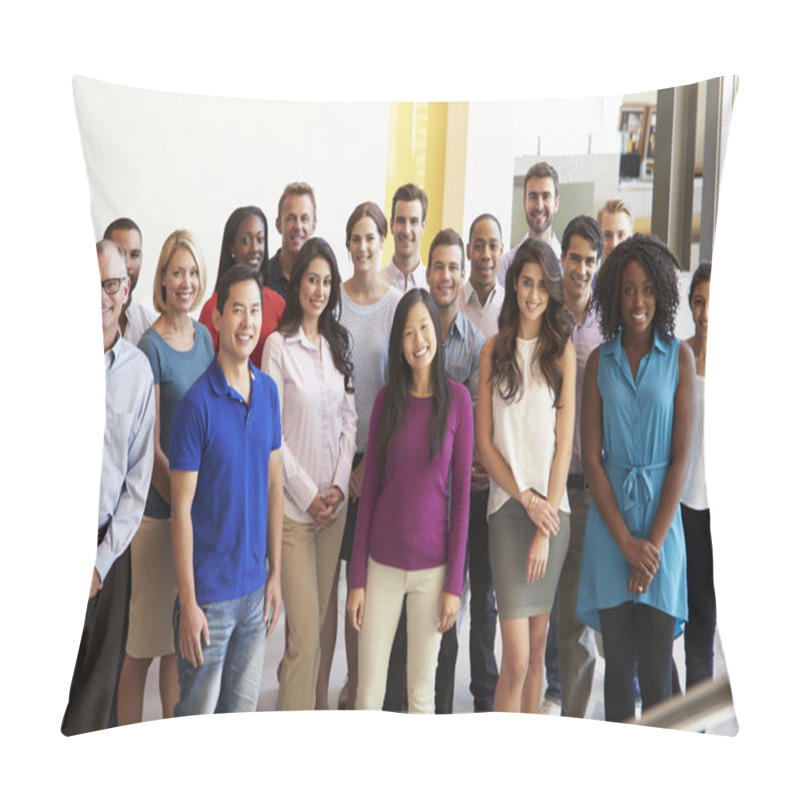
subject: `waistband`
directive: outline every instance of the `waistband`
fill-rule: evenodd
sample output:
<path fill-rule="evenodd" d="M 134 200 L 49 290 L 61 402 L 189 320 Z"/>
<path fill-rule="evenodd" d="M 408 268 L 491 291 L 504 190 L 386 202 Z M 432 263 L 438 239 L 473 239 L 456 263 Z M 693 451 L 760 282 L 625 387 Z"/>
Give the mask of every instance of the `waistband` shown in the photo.
<path fill-rule="evenodd" d="M 609 468 L 625 472 L 623 484 L 624 510 L 628 510 L 640 504 L 648 504 L 653 498 L 653 491 L 651 477 L 652 472 L 666 469 L 669 465 L 669 461 L 658 462 L 646 465 L 631 465 L 619 459 L 608 456 L 604 464 Z"/>

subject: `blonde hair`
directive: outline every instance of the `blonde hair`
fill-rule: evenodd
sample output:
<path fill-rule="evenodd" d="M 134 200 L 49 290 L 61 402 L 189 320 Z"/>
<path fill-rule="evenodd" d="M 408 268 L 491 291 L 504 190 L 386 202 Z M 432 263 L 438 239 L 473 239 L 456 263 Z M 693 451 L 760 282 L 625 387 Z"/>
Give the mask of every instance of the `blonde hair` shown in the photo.
<path fill-rule="evenodd" d="M 199 270 L 199 290 L 189 310 L 193 311 L 199 306 L 205 295 L 207 279 L 206 268 L 201 249 L 194 235 L 191 231 L 184 229 L 178 229 L 170 234 L 165 241 L 160 253 L 153 283 L 153 306 L 160 313 L 165 313 L 167 309 L 166 305 L 165 292 L 162 282 L 167 268 L 171 259 L 179 248 L 186 249 L 192 256 Z"/>
<path fill-rule="evenodd" d="M 630 221 L 631 232 L 633 231 L 634 217 L 633 213 L 629 205 L 624 201 L 618 198 L 613 198 L 608 200 L 599 210 L 597 214 L 597 220 L 598 224 L 602 225 L 602 218 L 605 213 L 614 214 L 621 213 L 626 215 Z"/>

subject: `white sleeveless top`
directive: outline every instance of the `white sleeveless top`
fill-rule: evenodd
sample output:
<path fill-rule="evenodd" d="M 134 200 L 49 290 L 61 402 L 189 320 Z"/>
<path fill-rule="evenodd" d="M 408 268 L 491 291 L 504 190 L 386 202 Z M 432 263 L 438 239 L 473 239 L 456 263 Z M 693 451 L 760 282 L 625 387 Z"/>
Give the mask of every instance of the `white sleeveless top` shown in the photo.
<path fill-rule="evenodd" d="M 493 443 L 510 468 L 520 491 L 530 487 L 546 498 L 551 468 L 555 452 L 556 437 L 555 433 L 556 409 L 553 404 L 554 396 L 536 364 L 535 371 L 531 371 L 531 359 L 539 338 L 528 340 L 517 338 L 516 358 L 522 377 L 522 389 L 511 402 L 501 399 L 497 386 L 493 388 L 492 403 Z M 490 478 L 487 517 L 498 509 L 511 497 Z M 570 511 L 566 487 L 558 509 L 566 513 Z"/>
<path fill-rule="evenodd" d="M 696 380 L 696 393 L 695 397 L 696 407 L 693 447 L 690 456 L 689 471 L 681 502 L 693 510 L 704 510 L 709 508 L 705 477 L 704 452 L 704 389 L 705 377 L 697 375 Z"/>

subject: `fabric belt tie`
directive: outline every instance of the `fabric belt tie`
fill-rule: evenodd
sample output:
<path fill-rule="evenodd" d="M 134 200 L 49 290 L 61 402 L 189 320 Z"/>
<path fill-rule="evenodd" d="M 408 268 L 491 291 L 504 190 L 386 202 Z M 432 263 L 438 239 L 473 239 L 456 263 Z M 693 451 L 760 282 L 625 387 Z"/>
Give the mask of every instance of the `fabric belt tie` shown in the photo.
<path fill-rule="evenodd" d="M 628 511 L 636 506 L 641 504 L 645 505 L 650 503 L 653 498 L 653 489 L 650 474 L 653 470 L 666 469 L 669 465 L 669 461 L 639 466 L 635 466 L 608 458 L 606 464 L 612 468 L 626 472 L 623 483 L 624 511 Z"/>

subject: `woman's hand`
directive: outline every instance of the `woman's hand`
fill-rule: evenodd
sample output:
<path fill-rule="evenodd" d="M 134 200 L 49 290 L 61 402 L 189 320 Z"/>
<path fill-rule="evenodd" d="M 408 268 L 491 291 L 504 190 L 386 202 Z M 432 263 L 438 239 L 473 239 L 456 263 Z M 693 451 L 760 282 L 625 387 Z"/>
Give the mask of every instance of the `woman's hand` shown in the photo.
<path fill-rule="evenodd" d="M 365 605 L 365 589 L 363 588 L 354 588 L 349 590 L 346 607 L 347 617 L 352 627 L 359 633 L 361 632 Z"/>
<path fill-rule="evenodd" d="M 622 553 L 634 569 L 650 580 L 654 577 L 658 569 L 660 562 L 660 551 L 654 544 L 647 539 L 640 539 L 630 536 L 625 545 Z"/>
<path fill-rule="evenodd" d="M 351 500 L 355 501 L 359 499 L 362 485 L 365 466 L 365 458 L 362 458 L 358 465 L 351 471 L 349 482 L 349 495 Z"/>
<path fill-rule="evenodd" d="M 437 632 L 443 633 L 451 628 L 456 621 L 460 605 L 460 598 L 458 595 L 443 591 L 441 595 L 439 606 Z"/>
<path fill-rule="evenodd" d="M 333 487 L 324 492 L 317 494 L 312 502 L 307 509 L 307 513 L 313 517 L 315 524 L 322 526 L 329 524 L 339 516 L 334 511 L 343 498 L 342 492 L 337 487 Z"/>
<path fill-rule="evenodd" d="M 629 594 L 633 594 L 642 595 L 647 591 L 651 582 L 652 578 L 637 568 L 632 566 L 628 579 L 627 590 Z"/>
<path fill-rule="evenodd" d="M 557 535 L 560 527 L 560 520 L 557 512 L 546 499 L 529 489 L 527 489 L 522 493 L 520 501 L 523 505 L 529 518 L 540 532 L 546 537 Z"/>
<path fill-rule="evenodd" d="M 526 569 L 526 580 L 529 584 L 535 582 L 544 577 L 549 553 L 549 538 L 545 535 L 541 534 L 537 531 L 534 535 L 533 539 L 529 548 Z"/>

